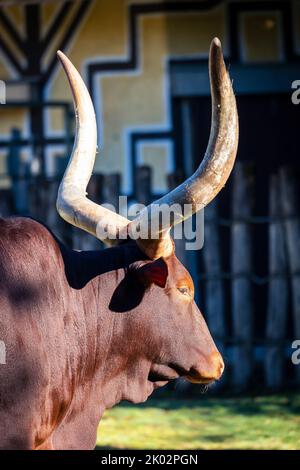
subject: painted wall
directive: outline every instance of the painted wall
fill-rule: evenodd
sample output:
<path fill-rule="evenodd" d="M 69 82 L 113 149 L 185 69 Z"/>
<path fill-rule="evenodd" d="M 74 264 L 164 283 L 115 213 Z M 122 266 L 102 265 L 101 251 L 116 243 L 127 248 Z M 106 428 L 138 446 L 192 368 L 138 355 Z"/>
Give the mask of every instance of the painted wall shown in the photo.
<path fill-rule="evenodd" d="M 150 164 L 154 171 L 154 188 L 158 193 L 166 190 L 166 174 L 174 170 L 173 142 L 169 135 L 172 124 L 168 63 L 170 59 L 207 58 L 211 39 L 217 35 L 222 41 L 225 55 L 231 57 L 230 42 L 230 8 L 238 4 L 248 5 L 254 2 L 229 2 L 183 1 L 165 2 L 164 8 L 159 1 L 152 1 L 140 0 L 93 0 L 81 19 L 71 41 L 64 51 L 82 74 L 91 89 L 98 122 L 98 135 L 99 152 L 96 162 L 96 171 L 107 173 L 121 172 L 123 176 L 123 190 L 128 193 L 132 190 L 131 141 L 132 133 L 146 132 L 150 134 L 165 133 L 165 138 L 146 138 L 137 146 L 137 164 Z M 269 10 L 247 8 L 237 14 L 240 61 L 261 63 L 286 61 L 282 20 L 282 13 L 275 2 L 269 1 Z M 29 136 L 28 113 L 20 109 L 4 109 L 0 107 L 0 139 L 8 139 L 11 126 L 21 128 L 23 136 Z M 72 100 L 61 66 L 56 65 L 44 91 L 46 100 Z M 45 136 L 62 136 L 64 123 L 61 110 L 46 110 L 45 115 Z M 42 33 L 46 34 L 63 2 L 49 2 L 41 6 Z M 72 9 L 57 33 L 56 38 L 47 49 L 42 63 L 46 68 L 77 8 L 75 1 Z M 300 48 L 300 2 L 295 0 L 292 4 L 293 18 L 293 48 L 296 55 Z M 4 7 L 5 12 L 23 37 L 24 21 L 22 7 Z M 65 153 L 65 145 L 54 145 L 46 148 L 47 168 L 49 173 L 53 172 L 54 155 Z M 0 59 L 0 78 L 6 80 L 18 77 L 2 52 Z M 0 173 L 4 171 L 5 151 L 0 150 Z M 17 49 L 10 39 L 6 37 L 12 49 L 18 54 Z M 135 43 L 136 54 L 131 53 Z"/>

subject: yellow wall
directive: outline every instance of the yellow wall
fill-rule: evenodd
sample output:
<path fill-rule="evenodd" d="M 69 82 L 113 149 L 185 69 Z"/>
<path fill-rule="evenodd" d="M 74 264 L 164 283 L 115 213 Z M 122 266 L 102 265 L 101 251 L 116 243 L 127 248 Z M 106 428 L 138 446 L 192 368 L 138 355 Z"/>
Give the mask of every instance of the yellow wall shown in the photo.
<path fill-rule="evenodd" d="M 211 39 L 215 36 L 219 36 L 223 43 L 225 53 L 228 52 L 228 36 L 225 1 L 221 5 L 206 11 L 183 12 L 140 15 L 138 21 L 139 66 L 136 70 L 121 72 L 98 73 L 94 81 L 94 101 L 100 133 L 101 150 L 96 162 L 96 171 L 107 172 L 122 172 L 124 190 L 130 190 L 130 173 L 131 167 L 129 147 L 129 135 L 132 130 L 166 131 L 170 129 L 170 118 L 168 98 L 168 76 L 166 68 L 167 60 L 171 58 L 207 57 Z M 128 15 L 130 3 L 148 4 L 151 0 L 135 0 L 130 2 L 125 0 L 94 0 L 91 5 L 66 52 L 70 58 L 86 79 L 86 63 L 120 60 L 125 60 L 128 55 L 129 38 Z M 255 62 L 281 60 L 280 25 L 276 12 L 257 13 L 241 15 L 240 22 L 243 57 L 245 61 Z M 154 186 L 157 191 L 162 191 L 166 186 L 165 173 L 170 170 L 169 146 L 165 141 L 160 144 L 148 142 L 138 148 L 138 162 L 150 164 L 154 167 Z M 0 108 L 0 136 L 8 139 L 11 126 L 19 127 L 23 135 L 27 134 L 28 119 L 26 111 L 14 109 L 5 110 Z M 46 99 L 57 100 L 71 100 L 69 88 L 59 63 L 46 89 Z M 63 131 L 63 113 L 59 110 L 46 112 L 47 136 L 60 135 Z M 47 2 L 42 5 L 42 30 L 44 35 L 50 25 L 54 15 L 59 9 L 58 2 Z M 22 36 L 24 33 L 23 8 L 14 6 L 4 8 Z M 48 49 L 43 62 L 45 67 L 77 9 L 76 2 L 73 3 L 71 11 L 55 41 Z M 295 45 L 300 49 L 300 2 L 295 0 L 294 5 Z M 0 78 L 6 80 L 13 77 L 10 69 L 0 55 Z M 64 151 L 63 147 L 46 149 L 48 157 Z M 0 156 L 0 168 L 4 166 Z"/>
<path fill-rule="evenodd" d="M 128 153 L 128 133 L 130 129 L 166 130 L 170 129 L 170 117 L 168 111 L 168 95 L 166 69 L 166 59 L 173 57 L 207 57 L 210 42 L 213 36 L 217 35 L 223 40 L 225 36 L 225 22 L 224 5 L 207 12 L 179 13 L 143 15 L 139 19 L 139 27 L 138 42 L 140 46 L 140 67 L 135 71 L 97 74 L 94 91 L 95 105 L 101 137 L 101 151 L 96 163 L 96 170 L 105 173 L 122 171 L 125 189 L 129 188 L 130 157 Z M 84 75 L 84 63 L 91 60 L 112 60 L 126 57 L 129 43 L 127 27 L 128 5 L 122 0 L 107 3 L 100 1 L 93 4 L 85 22 L 80 29 L 72 45 L 66 53 Z M 66 99 L 66 80 L 63 72 L 59 69 L 49 89 L 49 95 L 56 99 Z M 58 117 L 57 113 L 51 112 L 49 121 L 51 130 L 56 134 L 62 127 L 62 123 Z M 154 178 L 157 189 L 166 189 L 166 179 L 164 175 Z M 153 168 L 160 164 L 158 158 L 153 158 Z"/>

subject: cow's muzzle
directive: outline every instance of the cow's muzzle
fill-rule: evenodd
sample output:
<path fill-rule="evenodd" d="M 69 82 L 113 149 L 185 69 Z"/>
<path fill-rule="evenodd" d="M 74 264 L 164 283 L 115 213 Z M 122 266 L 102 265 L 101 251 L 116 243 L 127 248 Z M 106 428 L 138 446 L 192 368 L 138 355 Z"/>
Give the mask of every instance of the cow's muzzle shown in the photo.
<path fill-rule="evenodd" d="M 220 379 L 223 373 L 224 369 L 224 363 L 221 354 L 216 350 L 203 364 L 203 360 L 199 365 L 192 367 L 189 371 L 185 376 L 187 380 L 193 383 L 204 384 L 209 384 L 215 381 Z"/>

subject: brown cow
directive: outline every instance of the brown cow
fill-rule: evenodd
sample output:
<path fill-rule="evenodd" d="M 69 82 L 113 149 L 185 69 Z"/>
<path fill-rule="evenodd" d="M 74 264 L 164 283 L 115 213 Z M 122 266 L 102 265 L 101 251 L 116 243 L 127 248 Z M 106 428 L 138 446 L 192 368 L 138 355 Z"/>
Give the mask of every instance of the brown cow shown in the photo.
<path fill-rule="evenodd" d="M 22 218 L 0 219 L 0 339 L 6 347 L 6 363 L 0 365 L 0 447 L 4 449 L 92 449 L 95 445 L 97 427 L 104 411 L 122 400 L 138 403 L 147 399 L 153 390 L 180 376 L 192 382 L 207 384 L 220 378 L 224 365 L 203 318 L 193 299 L 194 285 L 189 273 L 176 258 L 169 230 L 181 218 L 175 216 L 169 224 L 161 220 L 156 236 L 129 240 L 134 228 L 145 226 L 157 209 L 175 203 L 180 206 L 190 203 L 190 215 L 210 202 L 226 183 L 235 159 L 238 135 L 238 123 L 235 99 L 223 60 L 220 43 L 216 38 L 212 43 L 210 54 L 210 72 L 213 107 L 211 135 L 206 155 L 200 167 L 190 179 L 144 211 L 132 222 L 88 200 L 85 195 L 95 158 L 96 126 L 92 103 L 80 76 L 66 57 L 59 53 L 73 92 L 77 119 L 76 138 L 70 162 L 60 187 L 57 204 L 59 213 L 69 222 L 97 236 L 104 231 L 111 244 L 124 237 L 129 239 L 105 250 L 85 252 L 74 251 L 63 246 L 47 228 L 32 219 Z"/>

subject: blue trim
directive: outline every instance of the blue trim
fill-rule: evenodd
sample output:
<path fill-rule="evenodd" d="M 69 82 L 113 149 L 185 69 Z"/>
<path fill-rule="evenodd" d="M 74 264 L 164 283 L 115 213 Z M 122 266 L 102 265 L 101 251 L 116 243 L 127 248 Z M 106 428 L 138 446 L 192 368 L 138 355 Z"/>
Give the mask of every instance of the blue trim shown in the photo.
<path fill-rule="evenodd" d="M 234 90 L 236 94 L 254 94 L 277 93 L 291 93 L 291 85 L 293 81 L 300 78 L 300 69 L 298 63 L 282 64 L 267 64 L 232 64 L 229 68 L 230 75 L 233 80 Z M 171 91 L 173 97 L 210 96 L 210 89 L 208 72 L 207 67 L 207 61 L 194 60 L 186 62 L 170 61 L 171 77 Z"/>

